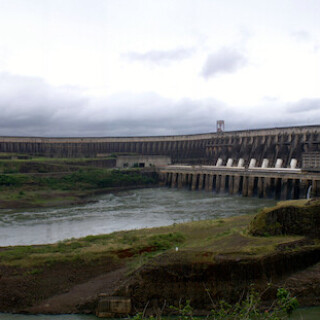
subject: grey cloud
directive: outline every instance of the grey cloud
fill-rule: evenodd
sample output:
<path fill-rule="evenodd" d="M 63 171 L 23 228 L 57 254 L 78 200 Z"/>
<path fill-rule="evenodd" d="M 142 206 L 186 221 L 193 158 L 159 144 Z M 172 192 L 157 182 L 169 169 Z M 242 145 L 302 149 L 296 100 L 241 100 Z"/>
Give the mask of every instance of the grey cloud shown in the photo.
<path fill-rule="evenodd" d="M 0 135 L 23 136 L 89 136 L 141 136 L 187 134 L 214 132 L 216 128 L 216 121 L 223 118 L 226 122 L 226 130 L 234 130 L 267 127 L 312 124 L 315 118 L 307 113 L 283 111 L 283 106 L 274 108 L 275 112 L 266 111 L 245 113 L 240 110 L 232 109 L 223 103 L 214 99 L 183 99 L 176 101 L 162 97 L 152 92 L 138 94 L 122 93 L 98 99 L 86 96 L 79 88 L 51 86 L 39 78 L 23 77 L 4 73 L 0 73 Z M 315 101 L 305 100 L 301 101 L 309 101 L 308 110 L 316 109 L 316 98 Z M 296 106 L 305 105 L 305 103 L 290 106 L 294 109 L 301 110 Z M 262 106 L 259 110 L 267 109 Z"/>
<path fill-rule="evenodd" d="M 201 75 L 205 78 L 209 78 L 221 73 L 232 73 L 247 64 L 247 60 L 244 54 L 235 49 L 225 47 L 216 52 L 209 55 L 202 69 Z"/>
<path fill-rule="evenodd" d="M 142 53 L 136 52 L 131 52 L 121 55 L 124 57 L 132 61 L 149 62 L 147 63 L 158 64 L 165 64 L 186 59 L 190 57 L 194 54 L 195 50 L 194 48 L 176 48 L 178 49 L 163 51 L 165 50 L 154 50 Z"/>
<path fill-rule="evenodd" d="M 222 103 L 212 99 L 208 100 L 196 100 L 186 99 L 175 101 L 161 97 L 154 93 L 133 94 L 125 93 L 98 99 L 86 96 L 79 90 L 73 88 L 57 87 L 50 86 L 41 79 L 0 73 L 0 135 L 23 136 L 123 136 L 146 135 L 160 135 L 194 133 L 214 131 L 216 118 L 222 118 L 226 113 L 227 108 Z"/>
<path fill-rule="evenodd" d="M 67 119 L 76 118 L 77 112 L 80 109 L 89 101 L 77 88 L 58 87 L 53 87 L 46 83 L 41 78 L 19 76 L 6 73 L 0 73 L 0 110 L 1 114 L 0 121 L 0 135 L 49 135 L 55 132 L 57 136 L 60 135 L 59 127 L 65 123 Z"/>
<path fill-rule="evenodd" d="M 320 98 L 316 98 L 312 99 L 303 99 L 298 101 L 294 103 L 289 104 L 287 108 L 287 111 L 291 113 L 306 113 L 312 111 L 320 111 Z"/>

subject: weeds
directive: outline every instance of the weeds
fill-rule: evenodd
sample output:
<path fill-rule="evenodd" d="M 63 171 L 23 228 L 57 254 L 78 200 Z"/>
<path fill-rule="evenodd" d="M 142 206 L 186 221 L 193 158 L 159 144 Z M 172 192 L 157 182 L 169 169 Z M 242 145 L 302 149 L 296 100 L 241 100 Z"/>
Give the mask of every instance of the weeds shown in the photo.
<path fill-rule="evenodd" d="M 262 307 L 260 294 L 252 289 L 242 301 L 232 305 L 222 300 L 218 302 L 205 319 L 208 320 L 286 320 L 298 306 L 297 298 L 291 296 L 289 292 L 283 288 L 279 288 L 277 292 L 277 298 L 269 309 L 266 310 Z M 177 317 L 178 320 L 188 320 L 203 319 L 203 317 L 197 317 L 193 315 L 193 309 L 190 304 L 190 300 L 187 300 L 185 305 L 182 305 L 180 300 L 178 307 L 170 306 L 171 309 Z M 132 320 L 144 320 L 142 319 L 154 320 L 155 316 L 148 317 L 144 317 L 145 312 L 137 314 Z M 156 318 L 161 320 L 161 316 Z"/>
<path fill-rule="evenodd" d="M 153 246 L 160 250 L 166 250 L 172 247 L 182 243 L 185 241 L 185 237 L 182 233 L 178 232 L 174 232 L 176 233 L 160 234 L 152 236 L 148 239 L 148 244 L 149 246 Z"/>

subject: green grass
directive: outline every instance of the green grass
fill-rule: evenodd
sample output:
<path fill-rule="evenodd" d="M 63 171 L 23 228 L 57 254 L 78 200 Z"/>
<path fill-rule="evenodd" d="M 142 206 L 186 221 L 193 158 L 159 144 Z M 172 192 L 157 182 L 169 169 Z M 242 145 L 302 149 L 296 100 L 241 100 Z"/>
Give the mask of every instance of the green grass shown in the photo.
<path fill-rule="evenodd" d="M 61 261 L 72 260 L 76 257 L 88 261 L 92 259 L 96 259 L 98 255 L 108 254 L 113 255 L 122 250 L 130 250 L 133 255 L 139 255 L 139 252 L 147 251 L 151 248 L 153 252 L 159 252 L 181 244 L 185 241 L 185 236 L 178 232 L 171 232 L 167 233 L 162 230 L 154 231 L 151 229 L 143 229 L 124 232 L 117 232 L 107 235 L 89 236 L 82 238 L 63 241 L 55 244 L 49 245 L 19 246 L 3 248 L 0 252 L 0 263 L 4 264 L 27 267 L 46 264 L 50 261 Z"/>
<path fill-rule="evenodd" d="M 18 174 L 12 175 L 0 174 L 0 187 L 19 187 L 23 186 L 46 187 L 53 189 L 67 190 L 104 188 L 118 186 L 125 186 L 155 183 L 155 179 L 142 175 L 139 170 L 125 170 L 95 169 L 91 168 L 89 169 L 81 169 L 75 172 L 65 174 L 61 177 L 49 176 L 45 176 Z"/>

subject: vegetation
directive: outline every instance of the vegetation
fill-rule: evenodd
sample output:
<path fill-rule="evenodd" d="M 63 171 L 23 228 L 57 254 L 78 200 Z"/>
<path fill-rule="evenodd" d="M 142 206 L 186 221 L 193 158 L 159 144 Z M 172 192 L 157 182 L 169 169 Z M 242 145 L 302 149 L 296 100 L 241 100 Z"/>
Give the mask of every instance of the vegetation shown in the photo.
<path fill-rule="evenodd" d="M 158 183 L 156 176 L 145 174 L 139 169 L 123 170 L 115 170 L 104 168 L 94 167 L 98 165 L 101 166 L 100 159 L 56 159 L 48 158 L 26 159 L 2 159 L 0 161 L 0 207 L 5 208 L 36 207 L 41 206 L 64 205 L 70 203 L 83 202 L 83 196 L 95 194 L 100 191 L 112 188 L 121 188 L 131 186 L 138 186 Z M 111 155 L 107 160 L 113 159 L 115 155 Z"/>
<path fill-rule="evenodd" d="M 282 320 L 289 319 L 289 317 L 298 306 L 298 302 L 296 298 L 291 296 L 288 290 L 280 287 L 277 292 L 277 299 L 270 308 L 267 309 L 261 305 L 261 298 L 258 292 L 253 289 L 247 294 L 246 298 L 234 305 L 231 305 L 223 300 L 213 306 L 211 313 L 205 318 L 209 320 Z M 180 305 L 178 307 L 172 306 L 170 307 L 179 320 L 195 320 L 203 318 L 193 316 L 193 309 L 190 304 L 190 300 L 187 300 L 185 305 L 178 304 Z M 131 319 L 136 320 L 153 320 L 161 318 L 160 316 L 156 318 L 152 316 L 146 318 L 143 313 L 139 313 Z"/>
<path fill-rule="evenodd" d="M 0 251 L 0 265 L 7 265 L 16 266 L 24 268 L 40 268 L 45 265 L 56 263 L 79 260 L 88 262 L 94 261 L 101 256 L 107 256 L 113 258 L 121 257 L 134 259 L 145 253 L 158 253 L 176 246 L 179 246 L 185 242 L 186 236 L 179 232 L 165 232 L 168 230 L 159 228 L 155 233 L 152 229 L 146 229 L 139 231 L 116 232 L 108 235 L 89 236 L 78 239 L 72 239 L 49 245 L 23 246 L 7 247 Z"/>
<path fill-rule="evenodd" d="M 44 177 L 40 176 L 19 174 L 15 175 L 0 175 L 0 187 L 6 187 L 10 186 L 15 187 L 26 186 L 30 185 L 34 186 L 45 187 L 53 189 L 68 190 L 73 190 L 90 189 L 111 187 L 118 186 L 123 186 L 156 183 L 155 179 L 141 175 L 139 171 L 133 170 L 124 171 L 116 170 L 93 169 L 89 170 L 83 170 L 81 169 L 75 172 L 61 176 L 63 177 L 48 176 Z"/>

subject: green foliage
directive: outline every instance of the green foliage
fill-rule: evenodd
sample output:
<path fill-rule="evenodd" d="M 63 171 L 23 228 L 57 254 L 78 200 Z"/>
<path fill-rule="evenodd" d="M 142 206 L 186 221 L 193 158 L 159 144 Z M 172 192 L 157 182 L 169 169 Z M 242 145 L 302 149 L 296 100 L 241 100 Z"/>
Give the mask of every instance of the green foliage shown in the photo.
<path fill-rule="evenodd" d="M 295 297 L 291 297 L 290 293 L 285 289 L 279 288 L 277 292 L 277 299 L 271 307 L 270 309 L 264 310 L 261 305 L 261 297 L 255 290 L 251 289 L 246 298 L 242 301 L 234 305 L 231 305 L 223 301 L 220 301 L 218 306 L 212 310 L 211 314 L 209 319 L 216 320 L 228 319 L 233 320 L 258 320 L 262 319 L 269 320 L 282 320 L 287 319 L 298 305 L 297 299 Z"/>
<path fill-rule="evenodd" d="M 266 310 L 262 308 L 260 295 L 252 288 L 244 300 L 234 305 L 232 305 L 224 301 L 220 301 L 206 318 L 208 320 L 287 320 L 295 308 L 296 309 L 298 305 L 297 299 L 291 296 L 289 292 L 285 289 L 281 288 L 277 290 L 277 300 L 275 301 L 270 309 Z M 187 300 L 184 306 L 180 302 L 178 307 L 170 306 L 170 308 L 177 315 L 177 319 L 182 320 L 191 320 L 202 319 L 193 315 L 193 309 L 190 304 L 190 300 Z M 144 313 L 139 313 L 132 319 L 137 320 L 144 320 L 142 319 L 154 320 L 154 317 L 144 317 Z"/>
<path fill-rule="evenodd" d="M 83 238 L 81 240 L 88 243 L 98 243 L 103 242 L 112 238 L 112 234 L 104 234 L 102 235 L 90 235 Z"/>
<path fill-rule="evenodd" d="M 185 237 L 182 233 L 178 232 L 174 232 L 174 233 L 161 234 L 152 236 L 148 239 L 148 245 L 151 246 L 157 247 L 157 249 L 162 250 L 166 250 L 172 247 L 182 243 L 185 241 Z"/>
<path fill-rule="evenodd" d="M 127 171 L 111 170 L 105 170 L 93 169 L 91 170 L 80 170 L 71 174 L 65 175 L 63 178 L 47 177 L 40 179 L 40 184 L 48 186 L 54 189 L 58 188 L 67 190 L 68 189 L 90 189 L 127 186 L 136 185 L 156 183 L 155 179 L 144 176 L 138 172 Z"/>
<path fill-rule="evenodd" d="M 88 169 L 86 170 L 80 170 L 60 177 L 50 176 L 22 175 L 24 174 L 12 175 L 0 174 L 0 186 L 9 187 L 31 186 L 45 188 L 64 190 L 79 190 L 115 187 L 152 184 L 157 183 L 156 179 L 146 176 L 135 170 L 135 171 L 106 170 L 102 169 Z"/>
<path fill-rule="evenodd" d="M 125 233 L 122 238 L 121 241 L 123 244 L 127 244 L 131 245 L 138 241 L 139 239 L 140 238 L 136 235 L 128 233 Z"/>
<path fill-rule="evenodd" d="M 7 175 L 1 174 L 0 177 L 0 186 L 15 186 L 17 187 L 22 185 L 27 180 L 24 176 L 18 175 Z"/>
<path fill-rule="evenodd" d="M 60 242 L 56 244 L 52 245 L 34 246 L 20 246 L 10 247 L 0 252 L 0 259 L 6 259 L 6 261 L 12 261 L 24 259 L 26 256 L 34 254 L 44 254 L 61 253 L 65 254 L 72 253 L 77 249 L 82 248 L 87 246 L 86 244 L 79 241 L 74 241 L 70 242 Z"/>
<path fill-rule="evenodd" d="M 29 272 L 30 275 L 34 275 L 41 274 L 43 271 L 43 269 L 39 268 L 33 268 L 35 269 L 31 269 Z"/>
<path fill-rule="evenodd" d="M 133 318 L 130 319 L 135 320 L 144 320 L 142 319 L 154 320 L 159 319 L 153 316 L 146 317 L 145 318 L 144 313 L 140 312 L 141 313 L 137 313 Z"/>
<path fill-rule="evenodd" d="M 281 310 L 285 311 L 287 315 L 291 315 L 293 311 L 297 308 L 299 304 L 296 298 L 295 297 L 291 297 L 290 292 L 285 289 L 281 288 L 279 288 L 277 292 L 277 298 L 278 308 Z"/>
<path fill-rule="evenodd" d="M 170 310 L 171 309 L 176 313 L 178 314 L 178 319 L 181 320 L 188 320 L 193 319 L 193 310 L 190 304 L 190 300 L 187 300 L 185 305 L 183 306 L 180 302 L 178 307 L 170 306 Z"/>

